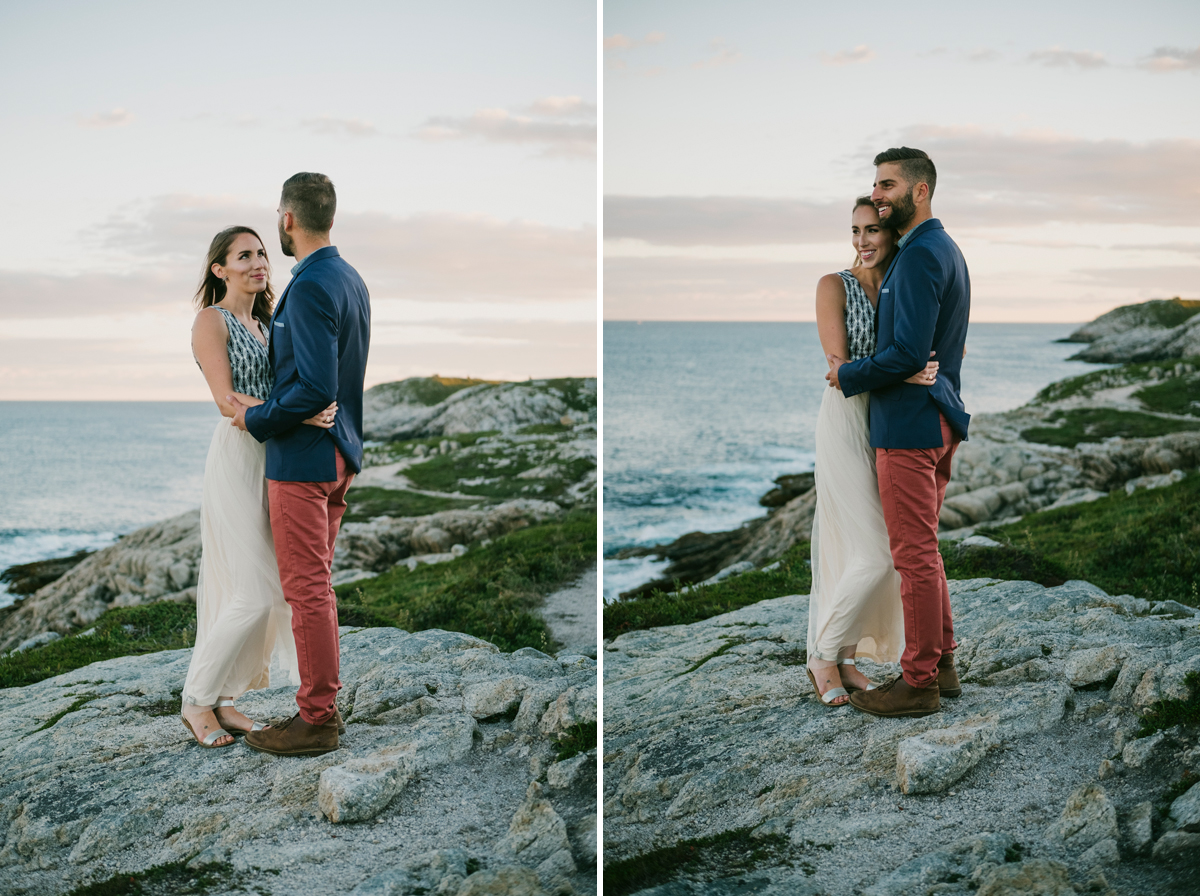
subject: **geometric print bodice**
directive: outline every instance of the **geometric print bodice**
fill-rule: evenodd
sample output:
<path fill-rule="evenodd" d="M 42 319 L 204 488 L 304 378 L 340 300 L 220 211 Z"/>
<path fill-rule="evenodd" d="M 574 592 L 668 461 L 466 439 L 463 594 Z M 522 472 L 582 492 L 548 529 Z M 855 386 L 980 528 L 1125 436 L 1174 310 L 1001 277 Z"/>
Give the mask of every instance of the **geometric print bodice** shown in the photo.
<path fill-rule="evenodd" d="M 852 361 L 871 356 L 874 352 L 876 343 L 875 328 L 876 310 L 871 304 L 857 278 L 848 270 L 839 272 L 844 284 L 846 296 L 845 321 L 849 356 L 848 360 Z"/>
<path fill-rule="evenodd" d="M 273 385 L 273 376 L 269 361 L 268 348 L 252 335 L 233 313 L 217 305 L 217 309 L 223 314 L 229 334 L 227 347 L 234 391 L 266 401 Z"/>

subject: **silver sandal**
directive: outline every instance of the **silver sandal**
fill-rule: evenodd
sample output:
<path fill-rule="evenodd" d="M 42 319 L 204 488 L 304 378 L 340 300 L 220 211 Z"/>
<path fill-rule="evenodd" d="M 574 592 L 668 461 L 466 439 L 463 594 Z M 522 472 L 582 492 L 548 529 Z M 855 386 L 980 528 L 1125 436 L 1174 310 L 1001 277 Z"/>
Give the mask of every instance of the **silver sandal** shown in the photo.
<path fill-rule="evenodd" d="M 202 739 L 197 736 L 189 721 L 184 717 L 181 716 L 181 721 L 198 745 L 204 748 L 211 749 L 228 747 L 234 745 L 235 741 L 231 733 L 222 728 L 218 728 L 206 736 Z M 223 744 L 216 744 L 215 741 L 222 737 L 231 737 L 230 742 Z"/>
<path fill-rule="evenodd" d="M 233 729 L 232 736 L 236 737 L 251 732 L 256 732 L 270 727 L 269 725 L 256 721 L 252 721 L 252 727 L 249 729 L 243 729 L 237 728 Z M 217 704 L 213 707 L 214 711 L 218 708 L 236 708 L 234 700 L 219 700 Z"/>
<path fill-rule="evenodd" d="M 837 663 L 839 666 L 843 665 L 847 665 L 856 667 L 855 659 L 851 657 L 838 660 Z M 853 691 L 864 690 L 853 685 L 844 685 L 848 691 Z M 876 689 L 877 686 L 873 683 L 869 683 L 865 690 L 871 690 Z"/>

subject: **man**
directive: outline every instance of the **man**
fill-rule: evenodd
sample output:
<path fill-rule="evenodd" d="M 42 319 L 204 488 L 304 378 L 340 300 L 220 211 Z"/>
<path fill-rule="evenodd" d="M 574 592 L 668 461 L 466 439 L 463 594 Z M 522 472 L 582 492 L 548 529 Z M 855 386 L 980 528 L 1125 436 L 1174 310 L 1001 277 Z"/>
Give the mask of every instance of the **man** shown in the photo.
<path fill-rule="evenodd" d="M 297 697 L 298 713 L 286 723 L 246 735 L 246 743 L 256 750 L 279 755 L 317 755 L 337 749 L 340 718 L 334 701 L 340 687 L 337 606 L 331 583 L 331 565 L 336 535 L 346 507 L 345 494 L 363 461 L 362 412 L 364 379 L 370 332 L 369 292 L 358 273 L 341 258 L 329 235 L 336 208 L 335 188 L 326 175 L 301 172 L 285 181 L 277 214 L 282 253 L 296 258 L 292 279 L 277 304 L 271 320 L 269 352 L 276 380 L 266 403 L 249 408 L 228 397 L 238 413 L 232 423 L 265 443 L 270 517 L 283 593 L 290 606 L 301 682 Z M 332 430 L 299 424 L 336 401 L 337 409 Z"/>
<path fill-rule="evenodd" d="M 881 717 L 921 716 L 940 711 L 940 698 L 962 694 L 953 658 L 955 643 L 947 582 L 938 548 L 938 519 L 958 442 L 966 438 L 969 419 L 960 396 L 960 375 L 969 315 L 970 287 L 967 266 L 960 251 L 930 210 L 936 182 L 936 169 L 925 152 L 907 147 L 887 150 L 875 157 L 876 177 L 872 198 L 883 224 L 899 234 L 896 254 L 881 285 L 878 302 L 876 354 L 850 363 L 831 355 L 828 380 L 848 397 L 870 390 L 870 444 L 876 451 L 878 481 L 894 564 L 900 574 L 906 644 L 901 660 L 902 676 L 876 689 L 853 692 L 850 702 L 856 709 Z M 924 367 L 931 356 L 939 362 L 938 376 L 932 388 L 902 382 Z"/>

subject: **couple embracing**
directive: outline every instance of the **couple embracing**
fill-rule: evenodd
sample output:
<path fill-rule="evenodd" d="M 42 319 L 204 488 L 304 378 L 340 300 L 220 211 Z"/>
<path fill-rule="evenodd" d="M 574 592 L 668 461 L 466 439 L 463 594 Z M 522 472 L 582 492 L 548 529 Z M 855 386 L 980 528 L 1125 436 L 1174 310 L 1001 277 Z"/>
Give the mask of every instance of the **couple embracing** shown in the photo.
<path fill-rule="evenodd" d="M 930 210 L 937 169 L 924 151 L 898 147 L 877 155 L 874 192 L 858 200 L 852 211 L 852 240 L 857 256 L 853 268 L 820 279 L 816 300 L 819 335 L 830 367 L 816 430 L 816 511 L 811 540 L 812 575 L 807 651 L 807 673 L 824 706 L 847 706 L 881 717 L 923 716 L 940 710 L 940 698 L 962 694 L 954 664 L 955 641 L 947 581 L 938 548 L 938 519 L 958 442 L 966 438 L 969 419 L 960 396 L 960 375 L 969 315 L 970 289 L 966 260 Z M 854 665 L 861 655 L 882 663 L 899 660 L 903 675 L 876 687 Z"/>
<path fill-rule="evenodd" d="M 202 747 L 231 747 L 237 733 L 255 750 L 281 755 L 316 755 L 337 749 L 341 720 L 334 701 L 340 685 L 337 611 L 330 578 L 333 550 L 351 480 L 361 468 L 363 387 L 370 335 L 370 302 L 366 285 L 329 240 L 337 203 L 333 184 L 324 174 L 300 173 L 284 182 L 279 208 L 279 237 L 283 254 L 296 258 L 292 279 L 276 305 L 265 246 L 253 228 L 230 226 L 213 237 L 196 300 L 198 311 L 192 331 L 192 350 L 223 418 L 216 427 L 206 460 L 201 511 L 202 552 L 197 587 L 197 638 L 182 695 L 182 723 Z M 296 715 L 272 727 L 239 713 L 234 701 L 248 690 L 269 687 L 272 658 L 298 686 Z"/>

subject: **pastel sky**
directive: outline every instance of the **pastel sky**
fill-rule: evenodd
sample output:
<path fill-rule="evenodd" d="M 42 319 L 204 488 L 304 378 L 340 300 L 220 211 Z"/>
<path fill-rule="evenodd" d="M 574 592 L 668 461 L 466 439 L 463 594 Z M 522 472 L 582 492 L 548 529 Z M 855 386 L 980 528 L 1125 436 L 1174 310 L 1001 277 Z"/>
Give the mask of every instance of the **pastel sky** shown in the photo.
<path fill-rule="evenodd" d="M 916 146 L 930 153 L 940 173 L 932 208 L 966 255 L 973 282 L 973 321 L 1084 321 L 1119 305 L 1166 295 L 1200 298 L 1200 5 L 1192 0 L 968 3 L 919 0 L 896 4 L 835 4 L 818 2 L 607 0 L 604 18 L 604 314 L 607 319 L 710 320 L 813 320 L 813 293 L 819 276 L 850 265 L 850 211 L 855 197 L 871 190 L 874 153 L 893 145 Z"/>
<path fill-rule="evenodd" d="M 374 321 L 367 385 L 430 373 L 507 379 L 596 374 L 596 5 L 588 0 L 448 0 L 436 3 L 350 2 L 92 2 L 49 0 L 43 3 L 0 4 L 0 131 L 6 180 L 0 256 L 0 399 L 207 399 L 209 395 L 190 353 L 191 303 L 212 235 L 232 223 L 251 225 L 264 236 L 277 293 L 287 284 L 292 261 L 279 251 L 275 210 L 283 180 L 300 169 L 328 173 L 337 187 L 339 204 L 332 240 L 363 275 L 372 293 Z"/>

